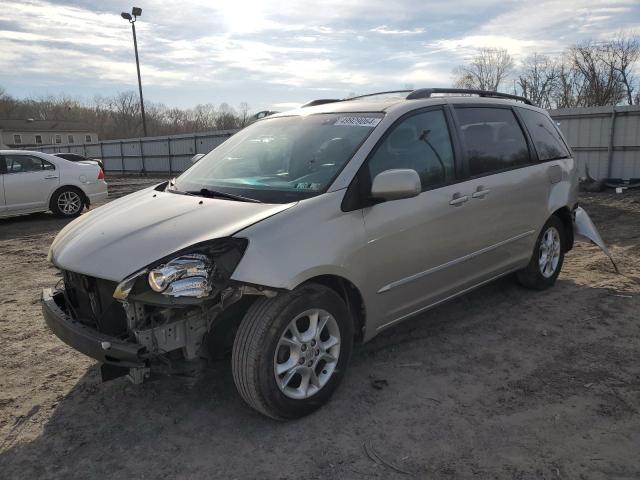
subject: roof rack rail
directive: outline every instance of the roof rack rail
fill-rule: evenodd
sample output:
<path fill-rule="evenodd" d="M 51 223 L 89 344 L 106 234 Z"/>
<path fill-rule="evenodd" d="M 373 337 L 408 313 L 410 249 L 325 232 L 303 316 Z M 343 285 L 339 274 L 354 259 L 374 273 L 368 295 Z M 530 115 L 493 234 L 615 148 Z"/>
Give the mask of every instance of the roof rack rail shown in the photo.
<path fill-rule="evenodd" d="M 401 93 L 412 92 L 412 90 L 408 89 L 404 89 L 402 90 L 395 90 L 376 92 L 368 94 L 360 95 L 344 99 L 344 101 L 346 101 L 363 98 L 380 95 L 397 93 Z"/>
<path fill-rule="evenodd" d="M 319 99 L 313 100 L 301 106 L 301 108 L 310 107 L 330 103 L 347 101 L 374 96 L 387 94 L 412 92 L 412 90 L 406 89 L 402 90 L 398 90 L 384 91 L 367 94 L 341 99 Z"/>
<path fill-rule="evenodd" d="M 430 98 L 434 94 L 445 94 L 447 93 L 465 95 L 477 95 L 481 97 L 510 99 L 513 100 L 520 101 L 528 105 L 534 105 L 530 100 L 524 97 L 515 95 L 492 91 L 469 89 L 447 88 L 424 88 L 420 89 L 414 90 L 405 98 L 409 100 L 414 99 L 421 99 Z"/>
<path fill-rule="evenodd" d="M 300 108 L 304 108 L 309 107 L 326 104 L 329 103 L 340 102 L 344 100 L 338 99 L 317 99 L 308 102 L 302 105 Z"/>

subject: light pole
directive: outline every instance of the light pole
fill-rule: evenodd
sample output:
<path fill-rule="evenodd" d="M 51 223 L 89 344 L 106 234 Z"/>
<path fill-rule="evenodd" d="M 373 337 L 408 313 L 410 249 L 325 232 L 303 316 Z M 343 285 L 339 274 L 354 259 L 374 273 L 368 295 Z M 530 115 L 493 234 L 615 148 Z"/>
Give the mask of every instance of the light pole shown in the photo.
<path fill-rule="evenodd" d="M 142 117 L 143 131 L 145 138 L 147 135 L 147 131 L 143 97 L 139 61 L 137 43 L 135 24 L 138 16 L 141 16 L 142 9 L 138 7 L 132 7 L 132 13 L 122 12 L 121 15 L 122 19 L 128 20 L 132 27 L 134 46 L 136 62 L 139 90 L 141 110 Z"/>

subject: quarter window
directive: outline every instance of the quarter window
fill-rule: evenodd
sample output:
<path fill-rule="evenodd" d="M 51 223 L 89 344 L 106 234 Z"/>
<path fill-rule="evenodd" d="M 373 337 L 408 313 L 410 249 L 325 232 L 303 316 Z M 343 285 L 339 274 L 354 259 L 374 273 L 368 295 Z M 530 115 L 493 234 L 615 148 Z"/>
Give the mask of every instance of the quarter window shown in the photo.
<path fill-rule="evenodd" d="M 369 162 L 369 170 L 371 181 L 378 174 L 389 169 L 413 169 L 419 174 L 423 191 L 452 182 L 455 175 L 454 157 L 449 132 L 443 110 L 432 110 L 411 116 L 394 127 L 392 131 L 380 145 Z"/>
<path fill-rule="evenodd" d="M 526 165 L 531 161 L 525 137 L 519 124 L 514 114 L 510 109 L 498 108 L 457 108 L 456 112 L 464 145 L 470 176 L 485 175 Z"/>
<path fill-rule="evenodd" d="M 569 157 L 570 154 L 559 133 L 557 127 L 551 119 L 544 114 L 528 109 L 520 108 L 519 112 L 533 140 L 534 145 L 540 161 L 547 161 L 556 159 Z"/>

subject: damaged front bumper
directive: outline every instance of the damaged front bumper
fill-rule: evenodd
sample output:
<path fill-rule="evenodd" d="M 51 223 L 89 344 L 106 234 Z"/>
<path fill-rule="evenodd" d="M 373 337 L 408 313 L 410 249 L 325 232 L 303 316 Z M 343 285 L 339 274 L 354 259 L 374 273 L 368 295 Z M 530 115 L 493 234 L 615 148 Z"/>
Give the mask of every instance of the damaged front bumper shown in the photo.
<path fill-rule="evenodd" d="M 203 367 L 203 361 L 209 354 L 207 339 L 211 337 L 220 313 L 245 295 L 256 296 L 260 295 L 271 296 L 276 295 L 275 291 L 244 285 L 238 285 L 219 292 L 212 298 L 205 300 L 175 300 L 151 296 L 130 298 L 99 311 L 101 286 L 93 284 L 89 295 L 94 317 L 78 303 L 78 291 L 66 286 L 44 289 L 42 293 L 42 311 L 46 323 L 54 334 L 71 347 L 101 363 L 102 380 L 106 381 L 126 375 L 132 383 L 141 383 L 153 375 L 162 376 L 170 375 L 193 376 Z M 118 327 L 118 307 L 126 317 L 126 326 Z M 76 288 L 87 279 L 74 279 L 66 275 L 68 282 L 75 281 Z M 141 299 L 163 301 L 163 304 L 143 303 Z"/>
<path fill-rule="evenodd" d="M 115 337 L 101 333 L 75 320 L 65 312 L 65 300 L 62 291 L 49 288 L 42 291 L 42 310 L 45 321 L 54 334 L 67 344 L 80 352 L 105 364 L 128 369 L 143 368 L 147 367 L 146 349 L 143 345 L 119 339 Z"/>

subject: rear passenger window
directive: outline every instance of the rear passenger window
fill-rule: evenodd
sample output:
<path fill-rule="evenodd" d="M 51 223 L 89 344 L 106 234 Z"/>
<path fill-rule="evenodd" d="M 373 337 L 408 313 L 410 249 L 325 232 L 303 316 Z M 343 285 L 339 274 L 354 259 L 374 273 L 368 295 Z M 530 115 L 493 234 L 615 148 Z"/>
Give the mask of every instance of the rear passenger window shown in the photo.
<path fill-rule="evenodd" d="M 394 127 L 392 131 L 380 145 L 369 162 L 369 169 L 371 180 L 378 174 L 384 171 L 392 169 L 413 169 L 419 174 L 424 191 L 453 181 L 455 173 L 454 158 L 448 127 L 442 110 L 432 110 L 411 116 Z"/>
<path fill-rule="evenodd" d="M 520 108 L 518 111 L 522 117 L 527 128 L 533 140 L 534 145 L 540 161 L 546 161 L 556 159 L 570 157 L 569 152 L 560 135 L 556 126 L 550 118 L 543 114 L 529 109 Z"/>
<path fill-rule="evenodd" d="M 521 128 L 514 114 L 510 109 L 496 108 L 457 108 L 456 112 L 469 166 L 469 172 L 470 176 L 484 175 L 526 165 L 531 162 L 526 140 Z"/>
<path fill-rule="evenodd" d="M 15 173 L 22 173 L 46 170 L 55 170 L 54 165 L 39 158 L 22 155 L 6 155 L 4 159 L 6 166 L 6 171 L 8 174 Z"/>

